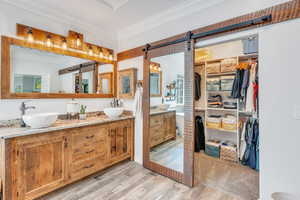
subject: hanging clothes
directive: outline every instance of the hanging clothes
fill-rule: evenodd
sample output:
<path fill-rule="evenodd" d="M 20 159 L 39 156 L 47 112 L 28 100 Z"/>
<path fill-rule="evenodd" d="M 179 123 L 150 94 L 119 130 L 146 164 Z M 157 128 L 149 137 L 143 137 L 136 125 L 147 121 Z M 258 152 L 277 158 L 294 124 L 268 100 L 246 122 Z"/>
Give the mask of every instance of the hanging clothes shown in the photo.
<path fill-rule="evenodd" d="M 253 109 L 256 113 L 257 110 L 257 108 L 258 94 L 259 86 L 257 82 L 254 82 L 253 85 Z"/>
<path fill-rule="evenodd" d="M 256 81 L 256 77 L 257 73 L 256 71 L 257 67 L 257 63 L 255 62 L 256 63 L 252 63 L 250 68 L 249 71 L 249 87 L 247 89 L 246 100 L 245 105 L 246 103 L 245 110 L 247 112 L 253 112 L 255 111 L 254 106 L 254 89 L 253 85 Z"/>
<path fill-rule="evenodd" d="M 246 139 L 247 146 L 242 160 L 242 164 L 246 165 L 252 168 L 252 169 L 256 169 L 257 168 L 257 164 L 259 157 L 258 155 L 257 157 L 257 147 L 259 135 L 259 127 L 257 119 L 249 118 L 246 124 L 245 141 Z"/>
<path fill-rule="evenodd" d="M 244 156 L 244 154 L 246 150 L 247 144 L 245 139 L 246 127 L 246 123 L 247 122 L 243 123 L 242 131 L 241 131 L 240 146 L 240 160 L 242 160 Z"/>
<path fill-rule="evenodd" d="M 241 92 L 243 81 L 244 70 L 238 69 L 236 72 L 236 73 L 232 89 L 231 93 L 231 97 L 234 98 L 238 99 L 241 98 Z"/>
<path fill-rule="evenodd" d="M 195 121 L 195 152 L 200 152 L 201 150 L 205 150 L 205 137 L 204 124 L 203 120 L 201 116 L 196 116 Z"/>
<path fill-rule="evenodd" d="M 241 97 L 244 99 L 245 98 L 247 94 L 247 90 L 249 86 L 249 69 L 248 69 L 244 70 L 244 72 L 242 85 L 241 92 Z"/>
<path fill-rule="evenodd" d="M 195 73 L 195 78 L 194 76 L 195 86 L 195 99 L 196 101 L 200 100 L 201 96 L 201 75 L 196 72 Z"/>

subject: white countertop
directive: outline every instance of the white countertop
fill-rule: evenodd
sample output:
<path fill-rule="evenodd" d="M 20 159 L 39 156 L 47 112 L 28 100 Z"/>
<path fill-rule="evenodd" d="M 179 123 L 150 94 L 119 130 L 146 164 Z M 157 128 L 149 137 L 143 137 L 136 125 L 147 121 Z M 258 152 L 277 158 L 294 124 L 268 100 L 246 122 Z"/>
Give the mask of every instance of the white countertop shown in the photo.
<path fill-rule="evenodd" d="M 131 116 L 122 116 L 118 118 L 114 119 L 111 119 L 106 116 L 89 117 L 88 119 L 84 120 L 57 120 L 55 124 L 50 127 L 46 128 L 38 129 L 33 129 L 26 127 L 27 128 L 16 127 L 0 128 L 0 138 L 4 139 L 8 139 L 17 137 L 30 135 L 43 133 L 60 130 L 72 128 L 74 128 L 92 125 L 107 123 L 121 120 L 130 119 L 134 118 L 134 117 L 130 115 Z"/>

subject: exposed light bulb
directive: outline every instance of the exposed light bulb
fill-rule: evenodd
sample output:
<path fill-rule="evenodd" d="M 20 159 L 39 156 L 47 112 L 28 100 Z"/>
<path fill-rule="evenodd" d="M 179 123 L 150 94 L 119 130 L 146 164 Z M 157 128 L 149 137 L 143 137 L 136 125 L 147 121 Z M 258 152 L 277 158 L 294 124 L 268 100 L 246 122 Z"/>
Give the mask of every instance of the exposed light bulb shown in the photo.
<path fill-rule="evenodd" d="M 81 46 L 81 41 L 79 36 L 78 34 L 76 41 L 76 46 L 79 47 Z"/>
<path fill-rule="evenodd" d="M 31 28 L 30 27 L 27 33 L 27 41 L 31 43 L 34 42 L 33 32 Z"/>
<path fill-rule="evenodd" d="M 113 61 L 113 55 L 111 53 L 109 56 L 109 60 Z"/>
<path fill-rule="evenodd" d="M 93 56 L 93 51 L 91 46 L 90 45 L 89 50 L 88 52 L 89 56 Z"/>
<path fill-rule="evenodd" d="M 63 38 L 62 44 L 62 48 L 65 50 L 67 50 L 67 42 L 65 38 Z"/>
<path fill-rule="evenodd" d="M 99 57 L 102 58 L 104 57 L 104 55 L 102 51 L 103 50 L 100 50 Z"/>
<path fill-rule="evenodd" d="M 46 41 L 46 46 L 50 48 L 51 46 L 52 48 L 53 43 L 51 39 L 51 37 L 52 36 L 48 35 Z"/>

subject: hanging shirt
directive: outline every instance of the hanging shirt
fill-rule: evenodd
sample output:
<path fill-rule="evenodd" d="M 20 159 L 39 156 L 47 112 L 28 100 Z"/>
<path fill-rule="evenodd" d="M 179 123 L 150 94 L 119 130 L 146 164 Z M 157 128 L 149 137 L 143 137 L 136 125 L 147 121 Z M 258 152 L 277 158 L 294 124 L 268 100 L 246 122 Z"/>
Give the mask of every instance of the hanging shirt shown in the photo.
<path fill-rule="evenodd" d="M 195 121 L 195 152 L 200 152 L 200 150 L 205 150 L 205 135 L 203 121 L 201 116 L 196 116 Z"/>
<path fill-rule="evenodd" d="M 201 75 L 199 75 L 196 71 L 195 74 L 195 79 L 194 77 L 195 83 L 195 99 L 196 101 L 200 100 L 201 96 Z"/>

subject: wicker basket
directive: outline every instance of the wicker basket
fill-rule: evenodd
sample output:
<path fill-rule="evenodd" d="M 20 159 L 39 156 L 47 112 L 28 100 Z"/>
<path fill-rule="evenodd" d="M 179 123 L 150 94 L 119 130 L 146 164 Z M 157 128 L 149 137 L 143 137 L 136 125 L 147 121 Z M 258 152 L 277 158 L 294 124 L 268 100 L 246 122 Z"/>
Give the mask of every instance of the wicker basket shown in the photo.
<path fill-rule="evenodd" d="M 236 69 L 237 63 L 237 59 L 231 58 L 233 59 L 225 59 L 221 61 L 221 69 L 220 69 L 222 73 L 227 72 L 234 72 Z"/>
<path fill-rule="evenodd" d="M 208 117 L 206 122 L 207 128 L 214 129 L 220 129 L 222 125 L 221 120 L 221 118 L 216 118 Z"/>
<path fill-rule="evenodd" d="M 237 148 L 236 147 L 221 145 L 220 150 L 220 159 L 228 161 L 237 162 L 238 160 L 237 152 Z"/>
<path fill-rule="evenodd" d="M 225 131 L 226 130 L 232 131 L 237 130 L 237 119 L 233 117 L 229 117 L 227 118 L 223 118 L 222 121 L 222 127 Z"/>
<path fill-rule="evenodd" d="M 206 70 L 208 74 L 220 73 L 221 67 L 221 63 L 217 63 L 219 62 L 215 63 L 208 64 Z"/>

